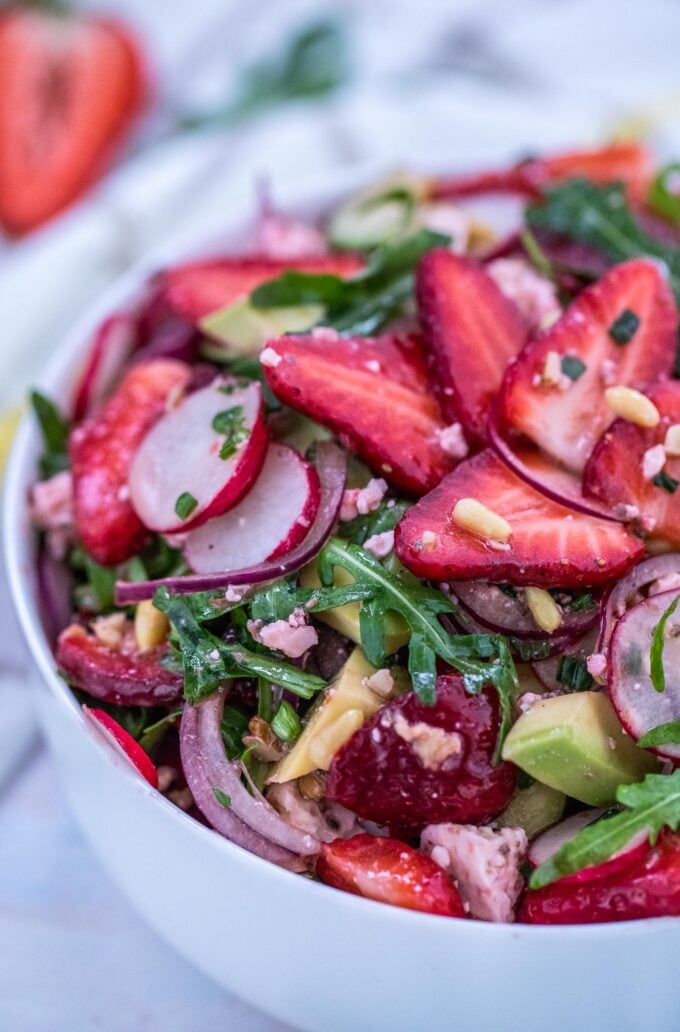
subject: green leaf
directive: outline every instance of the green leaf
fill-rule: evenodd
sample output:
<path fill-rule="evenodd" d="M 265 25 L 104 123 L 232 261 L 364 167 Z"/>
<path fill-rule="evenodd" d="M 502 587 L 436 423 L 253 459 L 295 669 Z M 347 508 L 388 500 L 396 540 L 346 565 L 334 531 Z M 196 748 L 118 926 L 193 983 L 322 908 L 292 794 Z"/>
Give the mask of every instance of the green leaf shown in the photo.
<path fill-rule="evenodd" d="M 338 528 L 338 536 L 357 545 L 363 545 L 368 538 L 394 529 L 410 506 L 406 501 L 395 501 L 391 506 L 384 500 L 378 509 L 364 515 L 360 515 L 349 521 L 340 524 Z"/>
<path fill-rule="evenodd" d="M 234 456 L 239 446 L 248 438 L 248 431 L 246 425 L 242 405 L 237 405 L 217 413 L 212 420 L 212 427 L 217 433 L 226 436 L 219 453 L 219 458 L 225 460 Z"/>
<path fill-rule="evenodd" d="M 382 593 L 376 593 L 362 603 L 359 613 L 360 636 L 363 650 L 369 662 L 377 667 L 382 667 L 385 661 L 385 622 L 386 611 L 384 598 Z"/>
<path fill-rule="evenodd" d="M 651 729 L 638 739 L 637 745 L 643 748 L 648 748 L 672 744 L 680 744 L 680 720 L 675 720 L 657 726 Z"/>
<path fill-rule="evenodd" d="M 618 786 L 616 799 L 627 810 L 608 817 L 604 817 L 583 829 L 551 858 L 535 869 L 530 878 L 530 889 L 541 888 L 562 877 L 604 862 L 629 843 L 636 834 L 647 830 L 651 844 L 655 843 L 659 833 L 666 826 L 676 831 L 680 823 L 680 769 L 669 775 L 649 774 L 638 784 Z"/>
<path fill-rule="evenodd" d="M 218 788 L 213 786 L 212 789 L 214 795 L 217 801 L 223 806 L 228 809 L 232 808 L 231 807 L 231 799 L 228 795 Z"/>
<path fill-rule="evenodd" d="M 232 761 L 240 757 L 244 750 L 242 738 L 248 732 L 249 716 L 241 709 L 227 703 L 224 708 L 221 726 L 221 733 L 228 759 Z"/>
<path fill-rule="evenodd" d="M 653 181 L 649 191 L 648 202 L 651 209 L 663 217 L 673 222 L 680 223 L 680 196 L 677 186 L 677 179 L 680 172 L 680 162 L 673 162 L 660 170 Z"/>
<path fill-rule="evenodd" d="M 83 554 L 83 562 L 91 596 L 96 608 L 95 612 L 104 613 L 114 608 L 115 584 L 117 577 L 117 569 L 104 567 L 95 562 L 88 554 Z"/>
<path fill-rule="evenodd" d="M 587 668 L 586 662 L 582 658 L 565 654 L 561 659 L 557 673 L 557 680 L 572 690 L 577 691 L 584 691 L 589 689 L 593 683 L 593 678 Z"/>
<path fill-rule="evenodd" d="M 68 448 L 69 426 L 52 401 L 36 389 L 30 392 L 30 402 L 39 425 L 43 441 L 43 452 L 39 460 L 40 476 L 45 479 L 69 468 Z"/>
<path fill-rule="evenodd" d="M 417 633 L 412 634 L 409 644 L 408 670 L 414 690 L 424 703 L 432 706 L 436 700 L 436 653 L 421 634 Z"/>
<path fill-rule="evenodd" d="M 679 594 L 665 611 L 654 629 L 652 636 L 652 643 L 650 651 L 650 671 L 652 683 L 657 692 L 664 692 L 666 684 L 663 660 L 663 654 L 665 642 L 665 631 L 668 620 L 676 610 L 680 600 Z"/>
<path fill-rule="evenodd" d="M 195 497 L 188 492 L 183 492 L 178 497 L 175 504 L 175 512 L 179 519 L 186 520 L 197 507 L 198 503 Z"/>
<path fill-rule="evenodd" d="M 279 277 L 257 287 L 250 295 L 251 303 L 258 308 L 315 304 L 323 306 L 324 314 L 320 322 L 341 332 L 368 335 L 376 332 L 399 315 L 413 295 L 413 274 L 416 266 L 423 255 L 434 247 L 447 245 L 449 237 L 423 229 L 405 238 L 388 243 L 374 251 L 365 269 L 347 279 L 327 274 L 308 274 L 292 270 L 286 271 Z"/>
<path fill-rule="evenodd" d="M 145 727 L 138 739 L 139 743 L 145 751 L 152 752 L 162 740 L 169 729 L 176 723 L 177 719 L 182 713 L 182 709 L 177 709 L 165 715 L 161 718 Z"/>
<path fill-rule="evenodd" d="M 271 729 L 280 741 L 287 742 L 293 742 L 300 734 L 302 729 L 302 725 L 299 717 L 296 711 L 285 699 L 279 706 L 271 722 Z"/>

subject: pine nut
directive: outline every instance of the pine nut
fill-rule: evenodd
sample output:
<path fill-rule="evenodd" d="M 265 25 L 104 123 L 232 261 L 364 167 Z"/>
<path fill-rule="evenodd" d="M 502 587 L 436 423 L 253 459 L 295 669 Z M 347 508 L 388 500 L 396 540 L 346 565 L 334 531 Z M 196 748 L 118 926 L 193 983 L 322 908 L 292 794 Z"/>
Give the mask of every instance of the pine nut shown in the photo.
<path fill-rule="evenodd" d="M 555 386 L 559 384 L 562 376 L 561 361 L 560 355 L 555 351 L 549 351 L 546 357 L 541 379 L 543 384 L 551 386 Z"/>
<path fill-rule="evenodd" d="M 328 727 L 322 731 L 309 743 L 308 754 L 310 759 L 317 769 L 328 770 L 335 754 L 364 722 L 364 713 L 359 709 L 347 709 Z"/>
<path fill-rule="evenodd" d="M 527 605 L 538 627 L 548 633 L 552 633 L 561 625 L 562 615 L 555 601 L 547 590 L 535 587 L 527 587 L 524 592 Z"/>
<path fill-rule="evenodd" d="M 674 424 L 667 429 L 664 445 L 665 451 L 668 457 L 680 457 L 680 424 Z"/>
<path fill-rule="evenodd" d="M 651 428 L 657 426 L 660 420 L 660 414 L 653 402 L 640 392 L 632 388 L 624 386 L 616 386 L 605 389 L 605 398 L 610 409 L 618 416 L 624 419 L 644 428 Z"/>
<path fill-rule="evenodd" d="M 145 651 L 164 643 L 167 639 L 169 628 L 169 622 L 165 614 L 156 609 L 151 600 L 144 600 L 137 604 L 134 621 L 134 629 L 135 639 L 140 650 Z"/>
<path fill-rule="evenodd" d="M 483 538 L 506 543 L 512 535 L 512 528 L 506 520 L 474 498 L 462 498 L 456 503 L 451 514 L 452 520 L 461 527 L 471 533 Z"/>

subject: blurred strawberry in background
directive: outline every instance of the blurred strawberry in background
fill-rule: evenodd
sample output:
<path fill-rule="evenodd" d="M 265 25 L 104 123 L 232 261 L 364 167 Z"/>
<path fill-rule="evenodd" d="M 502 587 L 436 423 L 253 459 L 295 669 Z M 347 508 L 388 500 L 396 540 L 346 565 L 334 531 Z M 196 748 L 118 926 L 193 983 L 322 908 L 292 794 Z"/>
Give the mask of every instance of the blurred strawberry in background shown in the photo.
<path fill-rule="evenodd" d="M 43 223 L 74 201 L 103 171 L 139 114 L 147 95 L 144 62 L 139 43 L 125 24 L 109 17 L 78 14 L 59 2 L 12 4 L 0 14 L 0 224 L 12 234 L 23 234 Z"/>

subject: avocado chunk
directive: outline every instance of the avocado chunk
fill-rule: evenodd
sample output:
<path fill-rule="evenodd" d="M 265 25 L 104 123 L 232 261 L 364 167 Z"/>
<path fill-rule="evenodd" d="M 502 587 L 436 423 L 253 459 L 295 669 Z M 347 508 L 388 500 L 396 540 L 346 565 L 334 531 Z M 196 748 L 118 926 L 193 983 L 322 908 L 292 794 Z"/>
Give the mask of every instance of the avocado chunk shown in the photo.
<path fill-rule="evenodd" d="M 624 732 L 608 698 L 604 693 L 591 691 L 568 694 L 539 701 L 520 717 L 507 736 L 503 749 L 503 759 L 508 760 L 543 783 L 591 806 L 603 806 L 614 802 L 616 789 L 620 785 L 640 781 L 646 773 L 658 770 L 659 764 L 650 753 L 637 747 Z"/>
<path fill-rule="evenodd" d="M 529 839 L 536 837 L 539 833 L 558 822 L 562 816 L 566 800 L 564 793 L 536 781 L 525 788 L 517 789 L 506 808 L 494 822 L 500 827 L 523 828 Z"/>
<path fill-rule="evenodd" d="M 305 305 L 264 309 L 257 309 L 245 297 L 202 318 L 199 322 L 199 328 L 208 338 L 201 346 L 201 352 L 205 357 L 220 361 L 231 358 L 257 355 L 266 340 L 290 332 L 301 332 L 309 329 L 317 323 L 324 313 L 320 305 Z"/>
<path fill-rule="evenodd" d="M 376 672 L 376 668 L 369 663 L 361 649 L 356 647 L 321 698 L 313 705 L 302 733 L 289 753 L 278 762 L 267 779 L 269 783 L 279 783 L 296 779 L 316 769 L 327 770 L 334 754 L 351 736 L 358 727 L 378 710 L 384 701 L 363 682 Z"/>
<path fill-rule="evenodd" d="M 314 613 L 314 618 L 323 621 L 358 645 L 361 645 L 360 622 L 360 602 L 353 602 L 324 612 Z M 409 642 L 410 630 L 403 617 L 393 611 L 387 611 L 385 618 L 385 654 L 390 655 Z M 316 568 L 316 563 L 312 562 L 302 569 L 300 576 L 300 585 L 307 588 L 319 587 L 321 583 Z M 344 586 L 354 582 L 354 578 L 341 567 L 334 567 L 334 586 Z"/>

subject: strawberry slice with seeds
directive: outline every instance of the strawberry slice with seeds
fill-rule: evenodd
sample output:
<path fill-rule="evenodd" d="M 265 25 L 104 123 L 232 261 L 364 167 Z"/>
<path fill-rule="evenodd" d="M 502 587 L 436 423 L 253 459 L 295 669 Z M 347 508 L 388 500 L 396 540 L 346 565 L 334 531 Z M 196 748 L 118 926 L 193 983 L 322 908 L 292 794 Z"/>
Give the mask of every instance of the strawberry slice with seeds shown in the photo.
<path fill-rule="evenodd" d="M 73 430 L 69 444 L 73 481 L 75 523 L 78 536 L 91 556 L 101 565 L 115 565 L 134 555 L 143 544 L 147 531 L 131 505 L 128 478 L 133 459 L 146 433 L 164 412 L 170 394 L 183 391 L 191 378 L 191 369 L 182 362 L 159 359 L 132 367 L 105 405 Z"/>
<path fill-rule="evenodd" d="M 307 273 L 330 274 L 346 277 L 358 271 L 365 264 L 359 257 L 349 255 L 331 255 L 285 261 L 266 258 L 222 258 L 182 264 L 166 270 L 158 278 L 159 291 L 169 310 L 194 324 L 207 315 L 244 298 L 258 286 L 279 276 L 286 270 L 293 269 Z"/>
<path fill-rule="evenodd" d="M 411 910 L 451 917 L 464 917 L 465 913 L 462 900 L 455 886 L 438 864 L 397 839 L 377 837 L 367 834 L 360 834 L 348 839 L 340 839 L 322 845 L 317 865 L 317 874 L 327 884 L 339 889 L 377 901 Z"/>
<path fill-rule="evenodd" d="M 498 286 L 480 264 L 444 249 L 436 249 L 423 256 L 416 273 L 416 294 L 426 343 L 430 349 L 436 374 L 434 379 L 444 416 L 451 422 L 460 421 L 468 435 L 479 442 L 485 442 L 487 418 L 492 401 L 499 390 L 507 364 L 515 358 L 527 340 L 528 328 L 516 305 L 503 294 Z"/>
<path fill-rule="evenodd" d="M 445 428 L 436 399 L 428 393 L 424 372 L 410 337 L 405 343 L 393 335 L 370 338 L 343 338 L 333 330 L 321 329 L 304 336 L 288 335 L 268 342 L 262 354 L 263 367 L 270 387 L 283 402 L 331 429 L 380 476 L 406 491 L 421 495 L 437 484 L 453 465 L 453 461 L 440 444 L 438 436 Z"/>
<path fill-rule="evenodd" d="M 597 443 L 584 472 L 584 492 L 613 506 L 632 506 L 631 515 L 648 534 L 671 545 L 680 546 L 680 381 L 668 380 L 651 387 L 646 393 L 660 414 L 660 421 L 655 428 L 644 428 L 622 419 L 616 420 Z M 664 447 L 668 436 L 668 452 Z"/>
<path fill-rule="evenodd" d="M 585 289 L 552 328 L 528 343 L 506 372 L 500 398 L 501 422 L 529 437 L 549 455 L 574 472 L 581 473 L 596 442 L 615 417 L 606 402 L 605 391 L 608 386 L 617 385 L 639 388 L 671 374 L 675 353 L 678 317 L 673 296 L 657 265 L 648 259 L 632 259 L 613 268 L 597 283 Z"/>
<path fill-rule="evenodd" d="M 497 583 L 508 582 L 549 588 L 595 586 L 623 575 L 642 557 L 643 543 L 619 523 L 571 510 L 544 496 L 510 471 L 494 453 L 488 450 L 462 463 L 429 494 L 406 512 L 395 532 L 395 551 L 402 562 L 418 576 L 438 581 L 479 579 Z M 485 537 L 483 523 L 478 534 L 453 518 L 454 509 L 462 499 L 473 499 L 508 524 L 510 534 L 505 539 Z"/>

